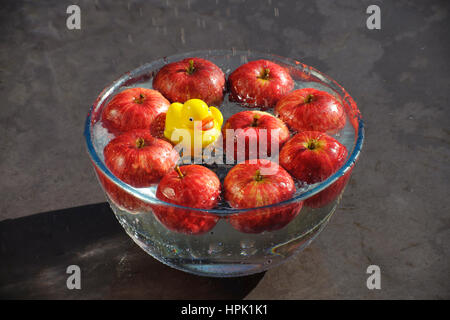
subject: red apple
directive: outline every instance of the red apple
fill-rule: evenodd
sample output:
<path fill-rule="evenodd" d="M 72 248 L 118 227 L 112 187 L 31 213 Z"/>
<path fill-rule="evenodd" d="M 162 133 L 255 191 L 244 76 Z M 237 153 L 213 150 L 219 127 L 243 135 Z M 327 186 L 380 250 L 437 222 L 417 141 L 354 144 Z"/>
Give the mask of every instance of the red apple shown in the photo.
<path fill-rule="evenodd" d="M 213 63 L 207 60 L 193 57 L 176 62 L 168 64 L 161 68 L 153 80 L 153 88 L 160 91 L 164 96 L 172 102 L 178 102 L 183 103 L 188 100 L 196 98 L 202 100 L 209 105 L 219 106 L 223 99 L 223 93 L 225 89 L 225 76 L 221 69 Z"/>
<path fill-rule="evenodd" d="M 346 123 L 346 114 L 342 103 L 334 96 L 327 92 L 318 90 L 311 88 L 306 88 L 293 91 L 279 100 L 275 108 L 275 113 L 292 129 L 296 131 L 315 131 L 326 132 L 332 134 L 336 133 L 344 127 Z"/>
<path fill-rule="evenodd" d="M 333 138 L 324 133 L 315 131 L 304 131 L 297 134 L 286 143 L 281 150 L 279 157 L 280 165 L 286 169 L 293 177 L 307 184 L 313 184 L 323 181 L 336 172 L 345 162 L 347 155 L 347 151 L 346 147 Z M 305 205 L 316 207 L 325 205 L 329 203 L 339 195 L 343 188 L 339 187 L 342 182 L 345 185 L 347 177 L 343 176 L 331 186 L 305 201 Z"/>
<path fill-rule="evenodd" d="M 159 181 L 168 171 L 174 167 L 179 157 L 177 152 L 169 142 L 153 137 L 148 130 L 136 129 L 124 133 L 110 141 L 104 149 L 104 153 L 105 163 L 112 173 L 121 180 L 130 185 L 136 187 L 146 187 Z"/>
<path fill-rule="evenodd" d="M 346 186 L 351 174 L 351 168 L 349 171 L 328 187 L 324 190 L 313 196 L 309 198 L 304 201 L 305 206 L 312 208 L 320 208 L 329 204 L 333 202 L 342 192 Z"/>
<path fill-rule="evenodd" d="M 115 133 L 125 132 L 134 129 L 148 129 L 156 117 L 161 113 L 166 113 L 170 105 L 169 101 L 157 91 L 155 90 L 143 88 L 133 88 L 131 89 L 127 89 L 115 95 L 103 110 L 102 115 L 102 120 L 106 128 Z"/>
<path fill-rule="evenodd" d="M 292 177 L 282 168 L 275 163 L 265 160 L 248 160 L 233 167 L 228 173 L 224 181 L 224 188 L 225 198 L 232 208 L 250 208 L 264 206 L 273 204 L 290 199 L 295 192 L 295 186 Z M 258 209 L 231 215 L 227 219 L 233 227 L 241 232 L 250 233 L 259 233 L 265 231 L 272 231 L 280 229 L 287 225 L 300 211 L 302 206 L 302 202 L 298 202 L 264 209 Z"/>
<path fill-rule="evenodd" d="M 167 140 L 164 135 L 165 126 L 166 114 L 167 113 L 162 113 L 158 115 L 152 123 L 150 127 L 150 131 L 151 135 L 157 138 L 164 139 L 162 140 Z"/>
<path fill-rule="evenodd" d="M 262 157 L 264 155 L 270 156 L 274 153 L 278 154 L 279 150 L 271 150 L 271 140 L 273 135 L 278 141 L 279 149 L 288 140 L 290 134 L 288 128 L 281 120 L 266 112 L 258 111 L 242 111 L 230 117 L 223 126 L 222 133 L 224 140 L 223 145 L 226 151 L 227 138 L 234 139 L 234 160 L 238 159 L 238 153 L 245 152 L 245 159 L 254 158 Z M 255 145 L 257 152 L 260 148 L 260 138 L 266 138 L 267 153 L 265 149 L 254 155 L 250 154 L 249 147 L 251 145 Z M 240 138 L 245 144 L 245 150 L 238 150 L 238 144 L 237 142 Z M 235 130 L 233 135 L 226 134 L 229 129 Z"/>
<path fill-rule="evenodd" d="M 275 63 L 267 60 L 257 60 L 246 63 L 237 68 L 228 78 L 230 93 L 230 100 L 238 102 L 250 107 L 273 108 L 280 98 L 292 90 L 294 86 L 294 82 L 289 73 L 286 69 Z"/>
<path fill-rule="evenodd" d="M 204 209 L 211 209 L 215 207 L 219 200 L 221 189 L 220 180 L 214 172 L 205 167 L 198 165 L 185 165 L 172 170 L 163 177 L 158 186 L 156 194 L 157 198 L 163 201 L 186 207 Z M 212 229 L 216 224 L 220 217 L 206 212 L 176 208 L 165 205 L 156 205 L 153 209 L 156 216 L 161 223 L 171 230 L 187 234 L 191 234 L 195 235 L 204 233 Z"/>
<path fill-rule="evenodd" d="M 114 183 L 107 177 L 94 165 L 98 178 L 103 187 L 105 192 L 113 203 L 121 209 L 129 212 L 134 214 L 138 213 L 147 212 L 151 210 L 151 206 L 147 203 L 137 198 L 131 194 L 121 188 Z"/>

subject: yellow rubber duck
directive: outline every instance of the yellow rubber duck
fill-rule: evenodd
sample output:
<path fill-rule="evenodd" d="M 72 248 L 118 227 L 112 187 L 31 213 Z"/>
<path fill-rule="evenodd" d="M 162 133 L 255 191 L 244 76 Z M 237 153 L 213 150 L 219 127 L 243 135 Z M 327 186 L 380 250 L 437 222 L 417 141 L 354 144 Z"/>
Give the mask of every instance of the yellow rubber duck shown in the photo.
<path fill-rule="evenodd" d="M 219 109 L 212 106 L 209 107 L 205 102 L 199 99 L 189 99 L 184 104 L 176 102 L 171 104 L 166 115 L 164 136 L 175 144 L 181 144 L 186 150 L 190 146 L 192 156 L 194 153 L 194 141 L 199 144 L 201 139 L 201 148 L 204 148 L 217 140 L 221 133 L 221 127 L 223 123 L 223 117 Z"/>

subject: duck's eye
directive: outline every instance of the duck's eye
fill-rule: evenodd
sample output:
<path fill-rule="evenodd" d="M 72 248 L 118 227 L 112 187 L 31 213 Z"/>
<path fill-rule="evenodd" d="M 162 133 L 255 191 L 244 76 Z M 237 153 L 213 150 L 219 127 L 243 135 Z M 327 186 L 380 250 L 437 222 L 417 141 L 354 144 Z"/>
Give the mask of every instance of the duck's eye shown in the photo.
<path fill-rule="evenodd" d="M 192 116 L 191 118 L 190 116 L 189 121 L 191 121 L 192 123 L 193 119 Z"/>

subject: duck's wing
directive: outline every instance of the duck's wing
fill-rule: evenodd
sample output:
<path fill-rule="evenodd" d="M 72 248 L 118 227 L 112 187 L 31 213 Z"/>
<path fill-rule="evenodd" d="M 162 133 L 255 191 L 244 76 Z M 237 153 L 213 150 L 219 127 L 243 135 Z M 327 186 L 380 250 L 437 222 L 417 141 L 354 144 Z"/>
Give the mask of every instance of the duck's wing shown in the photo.
<path fill-rule="evenodd" d="M 172 132 L 176 126 L 180 121 L 181 117 L 181 110 L 183 106 L 183 104 L 179 103 L 172 103 L 169 107 L 167 113 L 166 112 L 165 130 L 164 132 L 166 137 L 171 135 Z"/>

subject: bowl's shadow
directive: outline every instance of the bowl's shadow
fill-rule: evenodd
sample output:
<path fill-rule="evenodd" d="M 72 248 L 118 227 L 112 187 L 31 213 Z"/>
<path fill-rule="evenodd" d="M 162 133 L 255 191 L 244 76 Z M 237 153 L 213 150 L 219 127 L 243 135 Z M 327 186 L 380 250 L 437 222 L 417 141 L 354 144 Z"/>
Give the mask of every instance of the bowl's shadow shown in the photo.
<path fill-rule="evenodd" d="M 0 289 L 0 298 L 9 299 L 243 299 L 257 284 L 265 273 L 240 278 L 211 278 L 196 276 L 176 270 L 162 264 L 144 252 L 128 237 L 114 217 L 107 202 L 79 207 L 37 214 L 28 217 L 0 222 Z M 68 290 L 66 283 L 67 279 L 71 274 L 67 274 L 66 270 L 69 265 L 79 265 L 81 272 L 81 289 Z"/>

